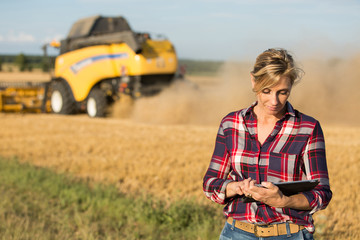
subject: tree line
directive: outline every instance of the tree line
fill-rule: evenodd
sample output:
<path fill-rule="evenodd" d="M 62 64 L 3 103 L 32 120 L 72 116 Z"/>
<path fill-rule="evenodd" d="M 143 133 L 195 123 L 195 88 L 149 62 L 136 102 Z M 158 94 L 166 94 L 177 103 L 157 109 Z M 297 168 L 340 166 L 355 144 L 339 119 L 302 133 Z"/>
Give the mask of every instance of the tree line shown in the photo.
<path fill-rule="evenodd" d="M 4 64 L 11 64 L 18 67 L 20 72 L 27 71 L 31 71 L 35 68 L 41 69 L 44 72 L 49 72 L 54 66 L 55 61 L 55 57 L 53 56 L 47 56 L 49 57 L 34 55 L 26 55 L 22 53 L 21 53 L 17 55 L 0 55 L 0 71 L 4 71 Z M 10 71 L 12 70 L 10 67 Z"/>
<path fill-rule="evenodd" d="M 199 60 L 184 59 L 179 59 L 179 67 L 184 69 L 185 70 L 187 74 L 194 75 L 214 75 L 219 71 L 222 66 L 224 62 L 222 61 Z"/>

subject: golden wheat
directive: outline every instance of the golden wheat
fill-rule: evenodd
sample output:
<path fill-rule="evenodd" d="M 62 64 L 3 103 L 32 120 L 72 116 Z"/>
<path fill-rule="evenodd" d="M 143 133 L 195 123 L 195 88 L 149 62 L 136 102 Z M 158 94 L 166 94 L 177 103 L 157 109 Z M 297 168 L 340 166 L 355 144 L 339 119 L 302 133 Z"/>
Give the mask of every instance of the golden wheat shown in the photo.
<path fill-rule="evenodd" d="M 136 123 L 128 120 L 108 119 L 90 119 L 86 116 L 25 115 L 15 114 L 1 114 L 0 122 L 2 130 L 0 135 L 2 140 L 0 147 L 0 155 L 5 156 L 17 156 L 23 161 L 27 161 L 39 166 L 48 167 L 58 172 L 69 172 L 83 178 L 88 178 L 116 184 L 120 190 L 125 192 L 153 194 L 158 197 L 172 201 L 181 198 L 194 198 L 206 204 L 211 204 L 202 194 L 202 178 L 209 162 L 213 148 L 216 131 L 216 127 L 206 127 L 181 125 L 171 126 L 151 125 Z M 324 126 L 327 145 L 327 157 L 332 189 L 334 194 L 332 202 L 326 210 L 315 214 L 315 221 L 320 226 L 317 231 L 335 231 L 345 237 L 354 236 L 360 233 L 357 223 L 360 219 L 357 193 L 360 188 L 360 181 L 358 177 L 358 172 L 360 165 L 360 128 L 354 127 L 340 127 Z"/>

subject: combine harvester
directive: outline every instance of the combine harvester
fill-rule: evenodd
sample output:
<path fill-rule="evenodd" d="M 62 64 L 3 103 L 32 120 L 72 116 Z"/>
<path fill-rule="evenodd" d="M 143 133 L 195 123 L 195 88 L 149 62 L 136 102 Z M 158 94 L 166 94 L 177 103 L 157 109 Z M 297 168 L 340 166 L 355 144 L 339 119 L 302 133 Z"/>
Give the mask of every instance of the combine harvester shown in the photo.
<path fill-rule="evenodd" d="M 152 39 L 149 33 L 139 33 L 132 31 L 127 21 L 122 17 L 108 17 L 96 16 L 79 20 L 72 27 L 66 39 L 59 42 L 53 42 L 48 45 L 60 49 L 60 55 L 56 57 L 54 74 L 50 82 L 40 83 L 0 83 L 0 111 L 31 112 L 52 112 L 58 114 L 72 114 L 80 112 L 87 112 L 90 117 L 106 117 L 109 106 L 120 98 L 122 93 L 135 97 L 154 95 L 175 81 L 178 62 L 175 50 L 171 42 L 166 39 Z"/>

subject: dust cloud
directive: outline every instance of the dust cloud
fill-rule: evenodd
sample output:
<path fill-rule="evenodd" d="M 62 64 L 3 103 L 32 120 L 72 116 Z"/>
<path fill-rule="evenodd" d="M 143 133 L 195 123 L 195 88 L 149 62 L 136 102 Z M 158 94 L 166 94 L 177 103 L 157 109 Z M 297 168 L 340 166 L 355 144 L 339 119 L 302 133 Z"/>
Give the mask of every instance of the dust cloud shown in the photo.
<path fill-rule="evenodd" d="M 135 121 L 156 124 L 182 124 L 205 125 L 217 125 L 223 116 L 231 111 L 237 110 L 247 105 L 256 99 L 255 98 L 250 86 L 248 64 L 226 63 L 216 77 L 190 77 L 183 80 L 176 80 L 173 85 L 163 91 L 157 96 L 139 99 L 132 103 L 132 109 L 127 108 L 124 115 L 125 103 L 124 105 L 121 100 L 115 104 L 113 117 L 128 117 Z M 128 104 L 130 100 L 122 100 Z"/>
<path fill-rule="evenodd" d="M 309 59 L 303 62 L 302 67 L 305 71 L 305 75 L 303 79 L 294 89 L 290 100 L 298 110 L 314 117 L 327 124 L 346 125 L 360 125 L 360 107 L 359 109 L 360 97 L 359 91 L 360 85 L 360 53 L 346 59 L 337 58 L 327 59 Z"/>
<path fill-rule="evenodd" d="M 124 98 L 115 104 L 113 111 L 113 118 L 129 118 L 134 121 L 155 124 L 181 124 L 204 125 L 217 125 L 227 113 L 247 107 L 257 99 L 251 89 L 250 74 L 252 63 L 244 62 L 230 62 L 225 63 L 216 76 L 212 77 L 203 77 L 189 76 L 188 79 L 176 81 L 173 85 L 154 97 L 142 98 L 134 101 Z M 301 81 L 293 89 L 289 100 L 296 109 L 317 119 L 322 123 L 328 124 L 353 125 L 359 125 L 360 110 L 359 112 L 360 94 L 358 93 L 360 74 L 360 53 L 346 59 L 335 58 L 329 59 L 313 58 L 298 60 L 300 67 L 306 72 Z"/>

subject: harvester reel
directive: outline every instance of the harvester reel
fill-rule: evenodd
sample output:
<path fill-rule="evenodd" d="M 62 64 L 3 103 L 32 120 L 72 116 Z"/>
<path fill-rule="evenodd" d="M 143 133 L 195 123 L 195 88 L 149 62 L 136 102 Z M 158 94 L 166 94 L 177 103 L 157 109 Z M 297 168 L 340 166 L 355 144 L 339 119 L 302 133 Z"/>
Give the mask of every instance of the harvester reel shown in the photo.
<path fill-rule="evenodd" d="M 53 112 L 59 114 L 70 114 L 74 113 L 76 107 L 75 102 L 71 93 L 68 86 L 61 82 L 55 81 L 52 86 L 51 103 L 51 107 Z"/>
<path fill-rule="evenodd" d="M 98 88 L 94 88 L 90 93 L 87 102 L 87 107 L 86 105 L 88 115 L 91 117 L 106 117 L 107 109 L 107 100 L 106 95 L 104 91 Z"/>

